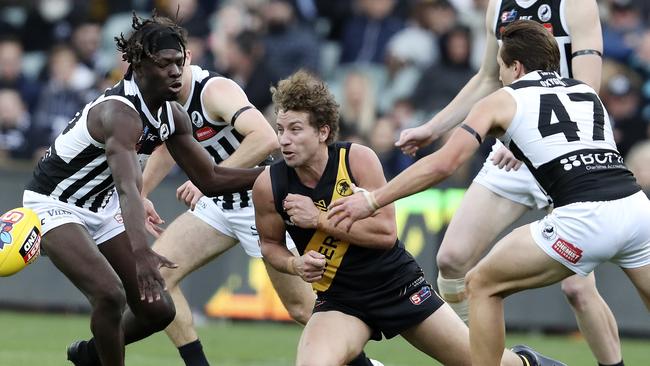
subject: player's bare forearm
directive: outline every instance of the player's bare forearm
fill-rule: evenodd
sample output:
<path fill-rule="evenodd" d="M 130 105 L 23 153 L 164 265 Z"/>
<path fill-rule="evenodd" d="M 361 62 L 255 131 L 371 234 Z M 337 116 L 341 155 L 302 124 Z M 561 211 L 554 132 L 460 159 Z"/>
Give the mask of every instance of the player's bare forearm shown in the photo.
<path fill-rule="evenodd" d="M 260 242 L 261 250 L 263 258 L 275 269 L 280 272 L 295 275 L 295 268 L 292 261 L 295 260 L 295 256 L 285 246 L 275 243 L 270 243 L 261 239 Z"/>
<path fill-rule="evenodd" d="M 390 215 L 382 211 L 395 209 L 390 206 L 378 210 L 376 214 L 370 217 L 358 221 L 347 231 L 339 227 L 332 224 L 326 217 L 324 213 L 320 215 L 317 228 L 322 231 L 336 238 L 358 246 L 376 249 L 389 249 L 395 244 L 397 237 L 394 216 Z"/>
<path fill-rule="evenodd" d="M 169 153 L 164 143 L 155 150 L 148 160 L 142 175 L 142 184 L 141 195 L 146 198 L 160 183 L 169 173 L 175 164 L 175 161 Z"/>

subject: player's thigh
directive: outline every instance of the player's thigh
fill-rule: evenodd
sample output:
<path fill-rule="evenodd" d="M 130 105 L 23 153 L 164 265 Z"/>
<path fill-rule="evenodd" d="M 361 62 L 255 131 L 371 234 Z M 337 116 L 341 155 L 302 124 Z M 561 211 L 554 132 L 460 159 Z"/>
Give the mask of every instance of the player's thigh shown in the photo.
<path fill-rule="evenodd" d="M 185 212 L 174 220 L 154 243 L 153 250 L 165 257 L 169 260 L 178 265 L 178 268 L 170 269 L 164 268 L 160 272 L 167 281 L 179 281 L 188 274 L 200 267 L 234 246 L 237 240 L 222 233 L 190 212 Z"/>
<path fill-rule="evenodd" d="M 505 296 L 526 289 L 546 286 L 560 281 L 574 274 L 572 271 L 546 254 L 535 242 L 530 232 L 530 225 L 526 225 L 516 229 L 497 243 L 493 249 L 470 272 L 467 279 L 470 290 L 470 307 L 471 305 L 472 292 L 487 291 L 491 295 L 498 295 Z"/>
<path fill-rule="evenodd" d="M 103 291 L 112 291 L 121 289 L 120 280 L 107 260 L 101 253 L 85 228 L 78 224 L 64 224 L 51 230 L 42 237 L 42 245 L 50 259 L 61 272 L 67 277 L 88 297 L 96 296 Z"/>
<path fill-rule="evenodd" d="M 358 318 L 338 311 L 325 311 L 314 313 L 305 327 L 299 341 L 297 359 L 297 365 L 307 365 L 311 364 L 326 365 L 342 365 L 351 360 L 359 354 L 371 336 L 371 330 L 365 323 Z"/>
<path fill-rule="evenodd" d="M 477 183 L 472 183 L 466 192 L 460 205 L 449 224 L 438 253 L 438 257 L 453 255 L 457 261 L 475 264 L 483 254 L 494 242 L 496 238 L 501 232 L 524 214 L 529 208 L 524 205 L 498 195 L 482 185 Z"/>
<path fill-rule="evenodd" d="M 633 283 L 637 289 L 649 312 L 650 310 L 650 264 L 636 268 L 623 268 L 624 271 Z"/>
<path fill-rule="evenodd" d="M 401 333 L 404 338 L 416 348 L 434 358 L 444 365 L 471 365 L 469 339 L 469 330 L 465 324 L 447 304 L 444 304 L 426 319 L 417 325 Z"/>

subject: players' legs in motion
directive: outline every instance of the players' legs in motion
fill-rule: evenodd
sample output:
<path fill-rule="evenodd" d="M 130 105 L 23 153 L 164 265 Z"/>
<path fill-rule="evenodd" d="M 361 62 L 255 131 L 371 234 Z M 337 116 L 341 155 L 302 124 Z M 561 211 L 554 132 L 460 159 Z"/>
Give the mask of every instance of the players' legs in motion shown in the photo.
<path fill-rule="evenodd" d="M 593 272 L 586 277 L 575 275 L 565 279 L 562 283 L 562 289 L 574 312 L 579 328 L 600 365 L 618 365 L 622 360 L 617 324 L 613 314 L 597 290 Z"/>
<path fill-rule="evenodd" d="M 401 333 L 401 336 L 418 349 L 445 365 L 471 365 L 469 338 L 469 331 L 467 327 L 464 323 L 446 303 L 437 310 L 421 323 Z M 507 366 L 518 366 L 522 365 L 522 361 L 519 356 L 509 350 L 505 350 L 503 356 L 502 365 Z"/>
<path fill-rule="evenodd" d="M 282 273 L 274 269 L 271 265 L 264 261 L 267 272 L 275 290 L 292 319 L 301 324 L 305 325 L 311 316 L 316 298 L 316 296 L 312 289 L 311 284 L 304 281 L 298 276 Z M 298 253 L 294 248 L 292 251 L 294 255 Z"/>
<path fill-rule="evenodd" d="M 187 365 L 207 365 L 197 333 L 193 325 L 193 318 L 191 309 L 179 286 L 181 280 L 186 276 L 226 251 L 236 245 L 236 239 L 221 233 L 191 213 L 186 212 L 173 221 L 153 246 L 154 251 L 164 256 L 179 266 L 175 269 L 162 268 L 161 272 L 176 307 L 176 316 L 171 324 L 165 330 L 170 339 L 178 349 Z"/>
<path fill-rule="evenodd" d="M 336 366 L 345 365 L 359 354 L 371 336 L 371 330 L 364 322 L 357 318 L 338 311 L 326 311 L 314 313 L 303 330 L 298 346 L 296 366 Z"/>
<path fill-rule="evenodd" d="M 644 266 L 636 268 L 625 268 L 623 269 L 626 274 L 630 279 L 637 289 L 648 311 L 650 311 L 650 264 Z"/>
<path fill-rule="evenodd" d="M 504 297 L 524 289 L 542 287 L 555 283 L 575 273 L 550 257 L 541 249 L 537 246 L 530 233 L 530 225 L 526 225 L 515 230 L 497 243 L 495 247 L 466 276 L 470 308 L 470 339 L 472 364 L 491 366 L 500 364 L 503 349 L 505 342 L 505 329 L 503 309 Z"/>
<path fill-rule="evenodd" d="M 57 267 L 88 299 L 91 305 L 90 327 L 94 337 L 96 352 L 104 365 L 124 365 L 124 337 L 121 324 L 122 316 L 126 303 L 126 294 L 120 279 L 104 256 L 100 252 L 96 244 L 90 237 L 85 228 L 77 224 L 65 224 L 49 231 L 42 237 L 42 246 L 52 261 Z"/>
<path fill-rule="evenodd" d="M 468 319 L 468 304 L 465 289 L 465 275 L 473 267 L 493 244 L 498 235 L 506 228 L 523 215 L 529 208 L 524 205 L 505 198 L 491 191 L 483 185 L 473 182 L 466 192 L 460 206 L 453 216 L 445 234 L 436 258 L 439 271 L 437 282 L 440 294 L 465 323 Z"/>

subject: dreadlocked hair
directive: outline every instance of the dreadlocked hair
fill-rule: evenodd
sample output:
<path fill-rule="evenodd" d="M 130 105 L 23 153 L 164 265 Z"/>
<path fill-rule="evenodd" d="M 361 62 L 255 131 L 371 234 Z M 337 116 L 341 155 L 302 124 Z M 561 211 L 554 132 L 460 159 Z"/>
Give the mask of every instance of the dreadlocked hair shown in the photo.
<path fill-rule="evenodd" d="M 339 106 L 335 99 L 334 95 L 328 90 L 326 83 L 307 71 L 300 70 L 287 78 L 279 82 L 277 87 L 271 87 L 272 98 L 275 105 L 275 112 L 289 110 L 309 113 L 310 117 L 309 123 L 318 129 L 326 125 L 331 129 L 329 135 L 325 143 L 330 144 L 335 140 L 339 127 Z"/>
<path fill-rule="evenodd" d="M 187 34 L 186 30 L 178 25 L 172 19 L 159 15 L 155 9 L 151 18 L 147 19 L 138 17 L 134 10 L 132 20 L 132 25 L 133 31 L 126 37 L 121 32 L 119 37 L 114 37 L 117 45 L 117 49 L 122 53 L 122 59 L 133 66 L 140 64 L 143 59 L 148 58 L 158 63 L 157 57 L 152 52 L 163 30 L 170 31 L 178 40 L 182 48 L 183 55 L 185 54 L 187 38 Z"/>

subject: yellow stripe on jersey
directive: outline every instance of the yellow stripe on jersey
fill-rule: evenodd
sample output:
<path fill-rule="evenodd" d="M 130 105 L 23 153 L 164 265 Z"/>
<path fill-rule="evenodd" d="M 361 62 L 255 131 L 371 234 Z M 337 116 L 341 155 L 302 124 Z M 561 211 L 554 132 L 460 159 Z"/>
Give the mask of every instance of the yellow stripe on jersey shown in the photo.
<path fill-rule="evenodd" d="M 305 248 L 305 252 L 313 250 L 322 254 L 326 257 L 326 269 L 321 280 L 313 284 L 314 291 L 325 291 L 330 287 L 345 254 L 349 247 L 349 243 L 333 237 L 326 233 L 317 230 L 314 234 Z M 338 167 L 335 188 L 334 186 L 330 203 L 342 197 L 352 195 L 351 181 L 346 164 L 346 156 L 347 150 L 344 148 L 340 148 Z M 315 202 L 315 204 L 321 211 L 327 211 L 327 207 L 321 202 Z"/>

